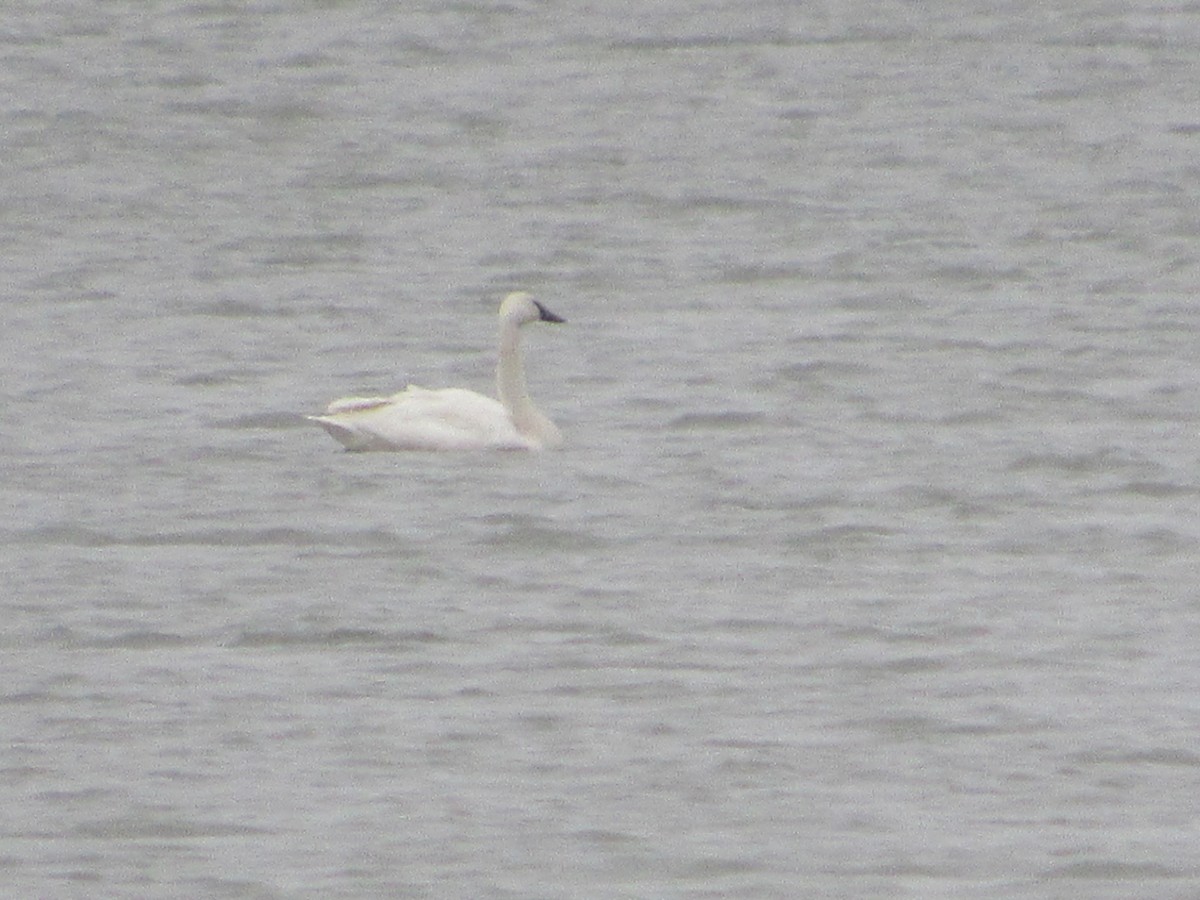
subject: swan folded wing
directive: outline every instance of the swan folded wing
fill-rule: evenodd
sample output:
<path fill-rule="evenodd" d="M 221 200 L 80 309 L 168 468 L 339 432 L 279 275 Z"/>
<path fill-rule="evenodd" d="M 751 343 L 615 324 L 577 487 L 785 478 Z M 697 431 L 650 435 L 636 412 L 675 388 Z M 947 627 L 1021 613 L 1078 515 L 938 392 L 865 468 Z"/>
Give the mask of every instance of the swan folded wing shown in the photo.
<path fill-rule="evenodd" d="M 503 449 L 532 449 L 537 446 L 517 431 L 502 404 L 491 398 L 463 389 L 429 390 L 411 387 L 389 398 L 346 398 L 334 402 L 324 416 L 312 417 L 343 445 L 352 450 L 390 449 L 446 450 L 490 448 Z"/>
<path fill-rule="evenodd" d="M 332 415 L 342 413 L 360 412 L 380 407 L 391 402 L 393 398 L 387 397 L 345 397 L 333 401 L 329 403 L 324 413 L 326 415 Z"/>

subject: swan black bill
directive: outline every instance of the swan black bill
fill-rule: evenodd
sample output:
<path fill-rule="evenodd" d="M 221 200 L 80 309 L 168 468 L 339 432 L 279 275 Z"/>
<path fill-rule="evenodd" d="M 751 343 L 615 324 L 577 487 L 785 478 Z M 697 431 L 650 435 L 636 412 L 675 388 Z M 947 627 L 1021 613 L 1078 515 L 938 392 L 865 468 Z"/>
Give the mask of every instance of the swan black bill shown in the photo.
<path fill-rule="evenodd" d="M 565 323 L 566 320 L 550 311 L 537 300 L 532 301 L 539 311 L 541 321 L 556 323 Z"/>

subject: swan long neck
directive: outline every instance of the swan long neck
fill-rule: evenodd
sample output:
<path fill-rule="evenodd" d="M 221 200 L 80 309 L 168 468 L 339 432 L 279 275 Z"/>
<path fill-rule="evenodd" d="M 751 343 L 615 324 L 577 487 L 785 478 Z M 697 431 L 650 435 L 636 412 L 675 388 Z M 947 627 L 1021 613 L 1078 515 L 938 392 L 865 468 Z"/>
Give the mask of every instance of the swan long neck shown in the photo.
<path fill-rule="evenodd" d="M 501 322 L 499 356 L 497 370 L 497 388 L 499 399 L 508 412 L 518 432 L 528 438 L 535 440 L 542 446 L 556 446 L 561 443 L 561 436 L 556 426 L 533 405 L 528 393 L 521 350 L 520 326 L 513 321 L 505 320 Z"/>
<path fill-rule="evenodd" d="M 520 427 L 520 415 L 533 406 L 528 394 L 523 363 L 519 326 L 509 320 L 501 322 L 499 354 L 497 369 L 497 388 L 500 401 L 506 408 Z"/>

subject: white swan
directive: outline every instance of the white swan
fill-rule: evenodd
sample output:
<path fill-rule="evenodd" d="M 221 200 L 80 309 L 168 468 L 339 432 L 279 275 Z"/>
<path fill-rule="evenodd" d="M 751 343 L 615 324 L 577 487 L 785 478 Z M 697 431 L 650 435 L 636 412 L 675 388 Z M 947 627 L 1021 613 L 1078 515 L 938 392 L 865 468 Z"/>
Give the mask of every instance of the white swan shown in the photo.
<path fill-rule="evenodd" d="M 535 321 L 565 322 L 522 291 L 509 294 L 501 304 L 497 385 L 499 401 L 469 390 L 456 388 L 433 390 L 412 386 L 389 397 L 349 397 L 333 401 L 322 415 L 309 417 L 349 450 L 411 450 L 538 449 L 558 447 L 563 441 L 557 427 L 533 405 L 527 391 L 520 345 L 520 327 Z"/>

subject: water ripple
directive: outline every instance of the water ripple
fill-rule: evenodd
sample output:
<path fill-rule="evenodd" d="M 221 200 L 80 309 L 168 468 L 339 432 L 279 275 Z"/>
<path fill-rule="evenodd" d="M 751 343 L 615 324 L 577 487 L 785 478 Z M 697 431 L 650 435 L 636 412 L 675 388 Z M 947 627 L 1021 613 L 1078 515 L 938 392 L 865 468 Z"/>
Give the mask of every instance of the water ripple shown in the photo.
<path fill-rule="evenodd" d="M 408 542 L 389 532 L 379 529 L 320 532 L 283 526 L 260 528 L 219 528 L 141 533 L 122 533 L 76 525 L 55 525 L 17 532 L 13 538 L 21 543 L 84 547 L 167 547 L 190 546 L 231 547 L 280 546 L 338 548 L 349 548 L 366 551 L 377 550 L 404 551 L 409 549 Z"/>

